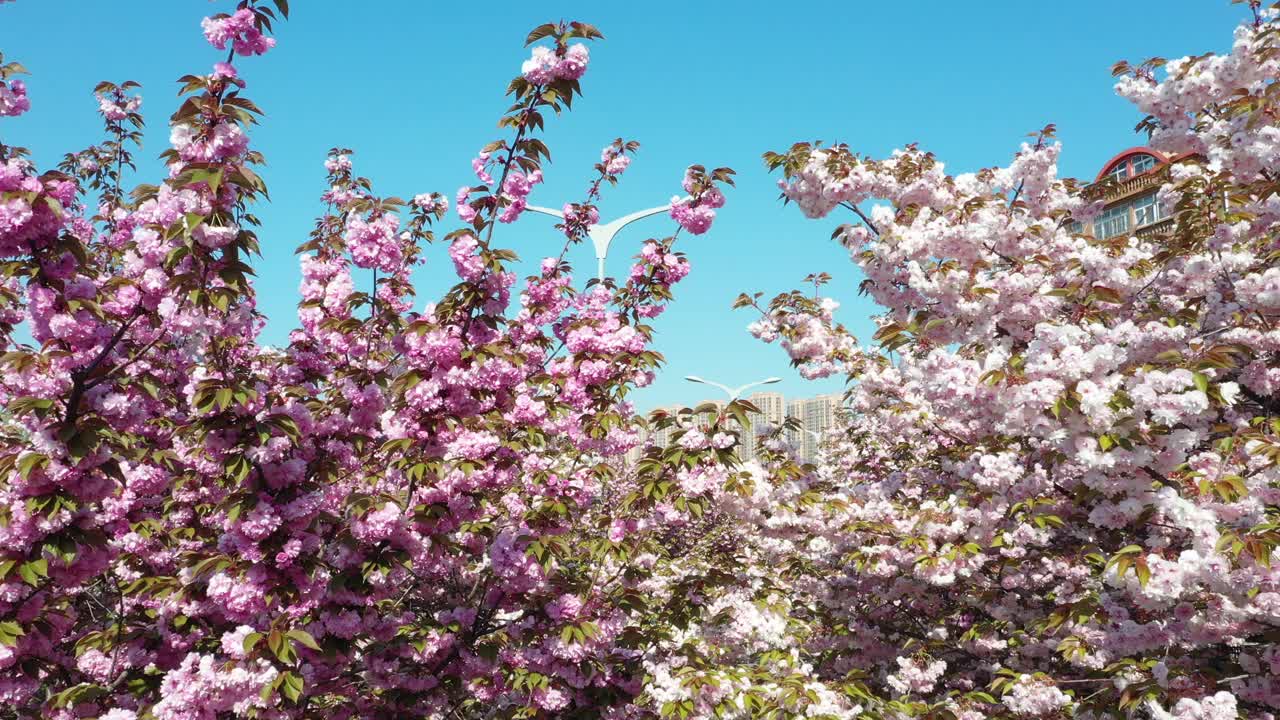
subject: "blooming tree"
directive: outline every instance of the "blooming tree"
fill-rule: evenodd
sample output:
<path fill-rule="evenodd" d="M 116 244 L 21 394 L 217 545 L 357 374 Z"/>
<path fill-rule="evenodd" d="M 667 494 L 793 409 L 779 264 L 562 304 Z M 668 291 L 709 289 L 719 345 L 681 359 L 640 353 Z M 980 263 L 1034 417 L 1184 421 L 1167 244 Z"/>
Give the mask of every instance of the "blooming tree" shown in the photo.
<path fill-rule="evenodd" d="M 136 83 L 102 83 L 96 90 L 107 138 L 43 173 L 13 144 L 0 144 L 0 396 L 5 405 L 0 444 L 0 717 L 208 719 L 230 717 L 619 717 L 646 686 L 644 665 L 670 630 L 646 588 L 668 572 L 673 517 L 693 513 L 688 504 L 625 479 L 618 458 L 639 441 L 628 392 L 649 382 L 659 361 L 648 320 L 662 313 L 690 265 L 675 246 L 681 231 L 705 232 L 732 172 L 691 166 L 672 209 L 676 233 L 644 244 L 626 278 L 575 286 L 565 252 L 587 235 L 603 187 L 618 181 L 638 146 L 622 139 L 606 147 L 585 196 L 566 206 L 563 249 L 517 286 L 513 251 L 496 245 L 495 228 L 519 218 L 550 154 L 539 133 L 549 112 L 567 111 L 587 68 L 595 28 L 578 22 L 542 25 L 528 36 L 533 55 L 507 89 L 513 104 L 499 124 L 508 135 L 483 147 L 472 166 L 478 181 L 455 194 L 458 228 L 440 232 L 450 200 L 432 191 L 403 199 L 377 194 L 342 148 L 328 153 L 324 212 L 301 247 L 300 325 L 283 348 L 261 344 L 250 262 L 261 242 L 254 208 L 267 194 L 248 132 L 263 113 L 247 95 L 239 60 L 271 51 L 273 26 L 288 15 L 287 0 L 241 0 L 233 11 L 204 19 L 205 38 L 227 54 L 208 73 L 185 75 L 164 158 L 169 173 L 156 184 L 126 185 L 143 122 Z M 409 274 L 432 242 L 443 242 L 460 281 L 434 302 L 415 304 Z M 0 65 L 0 116 L 29 110 L 19 64 Z"/>
<path fill-rule="evenodd" d="M 674 442 L 623 462 L 640 440 L 629 391 L 650 381 L 660 362 L 648 321 L 664 311 L 689 266 L 676 241 L 709 229 L 732 171 L 690 166 L 670 207 L 675 233 L 645 243 L 625 279 L 575 284 L 566 252 L 589 234 L 602 193 L 626 171 L 639 145 L 620 139 L 605 147 L 583 196 L 564 205 L 563 247 L 520 283 L 496 230 L 520 218 L 550 156 L 538 132 L 579 95 L 598 30 L 577 22 L 536 27 L 497 138 L 472 160 L 476 184 L 402 199 L 377 193 L 343 147 L 327 154 L 324 211 L 301 246 L 299 325 L 282 348 L 261 344 L 250 260 L 260 245 L 254 208 L 267 194 L 248 132 L 261 116 L 236 63 L 271 52 L 286 0 L 244 0 L 201 23 L 207 42 L 226 53 L 207 74 L 184 75 L 162 182 L 128 187 L 143 122 L 136 83 L 101 83 L 95 90 L 106 138 L 43 172 L 0 134 L 0 671 L 0 717 L 105 718 L 839 718 L 1271 718 L 1280 706 L 1280 333 L 1280 277 L 1275 239 L 1280 221 L 1280 18 L 1254 2 L 1229 54 L 1117 65 L 1118 91 L 1140 108 L 1153 145 L 1178 159 L 1158 194 L 1171 232 L 1099 239 L 1082 232 L 1101 209 L 1098 191 L 1058 177 L 1052 125 L 1025 144 L 1008 166 L 951 176 L 934 156 L 914 146 L 877 161 L 842 145 L 801 144 L 766 157 L 787 199 L 811 217 L 852 214 L 834 233 L 867 277 L 862 287 L 883 309 L 872 349 L 839 325 L 824 273 L 809 276 L 813 291 L 738 300 L 760 312 L 750 331 L 782 346 L 806 377 L 849 376 L 848 410 L 817 465 L 799 465 L 776 430 L 751 464 L 733 457 L 750 404 L 655 414 Z M 460 281 L 433 302 L 417 303 L 410 273 L 441 242 Z M 29 112 L 23 66 L 0 59 L 0 117 Z"/>
<path fill-rule="evenodd" d="M 834 318 L 835 303 L 820 296 L 826 277 L 813 277 L 814 292 L 738 299 L 761 314 L 750 330 L 764 341 L 780 343 L 804 374 L 849 376 L 847 416 L 817 467 L 797 477 L 772 473 L 777 496 L 756 525 L 772 566 L 783 566 L 791 617 L 811 633 L 797 652 L 819 681 L 834 682 L 871 717 L 1272 718 L 1280 709 L 1280 339 L 1280 280 L 1276 239 L 1280 232 L 1279 20 L 1255 2 L 1229 53 L 1117 66 L 1118 92 L 1138 106 L 1154 147 L 1176 157 L 1157 199 L 1172 219 L 1169 233 L 1096 238 L 1082 232 L 1102 208 L 1098 191 L 1059 177 L 1052 126 L 1035 135 L 1007 166 L 952 176 L 935 156 L 913 146 L 876 161 L 841 145 L 800 144 L 765 158 L 781 174 L 782 196 L 811 218 L 850 213 L 834 233 L 866 276 L 861 289 L 884 309 L 877 318 L 879 349 L 862 346 Z M 715 712 L 691 680 L 673 691 L 706 717 Z"/>

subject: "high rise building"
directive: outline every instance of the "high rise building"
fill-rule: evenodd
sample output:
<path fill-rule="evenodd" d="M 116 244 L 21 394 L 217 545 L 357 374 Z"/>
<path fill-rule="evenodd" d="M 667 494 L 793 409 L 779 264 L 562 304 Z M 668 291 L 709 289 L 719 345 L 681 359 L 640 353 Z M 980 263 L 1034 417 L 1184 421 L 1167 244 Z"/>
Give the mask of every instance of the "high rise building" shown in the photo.
<path fill-rule="evenodd" d="M 761 436 L 784 423 L 786 415 L 786 402 L 782 393 L 770 392 L 757 392 L 745 398 L 761 411 L 746 414 L 751 426 L 740 432 L 740 443 L 737 456 L 744 460 L 755 459 Z"/>
<path fill-rule="evenodd" d="M 786 431 L 784 439 L 795 448 L 800 460 L 808 462 L 817 459 L 821 435 L 835 425 L 841 402 L 840 395 L 824 395 L 813 398 L 788 401 L 781 393 L 760 392 L 745 398 L 760 411 L 747 413 L 750 428 L 739 428 L 731 418 L 726 425 L 739 433 L 739 442 L 735 452 L 741 460 L 752 460 L 758 457 L 763 436 L 784 423 L 788 417 L 796 417 L 802 429 Z M 666 447 L 670 445 L 676 428 L 665 428 L 646 433 L 641 444 L 627 454 L 627 460 L 634 462 L 643 456 L 645 447 L 652 445 Z M 700 414 L 694 421 L 701 427 L 709 426 L 716 414 L 723 410 L 725 403 L 717 401 L 702 401 L 687 407 L 694 408 L 709 404 L 714 410 Z M 656 408 L 674 414 L 686 406 L 675 405 Z"/>
<path fill-rule="evenodd" d="M 661 428 L 652 428 L 641 433 L 641 443 L 626 454 L 626 459 L 630 462 L 635 462 L 644 455 L 645 448 L 649 446 L 668 447 L 673 441 L 673 435 L 679 428 L 672 426 Z M 664 411 L 673 416 L 677 415 L 685 407 L 692 409 L 705 405 L 710 405 L 714 408 L 699 414 L 694 418 L 697 426 L 705 428 L 709 426 L 724 406 L 724 402 L 712 401 L 702 401 L 691 406 L 679 405 L 672 405 L 655 408 L 654 411 Z"/>
<path fill-rule="evenodd" d="M 788 404 L 787 415 L 798 419 L 801 427 L 788 433 L 790 442 L 797 447 L 799 456 L 806 461 L 812 461 L 817 458 L 822 436 L 835 425 L 842 398 L 838 395 L 821 395 L 813 398 L 794 400 Z"/>
<path fill-rule="evenodd" d="M 670 444 L 672 435 L 674 428 L 670 427 L 653 429 L 653 444 L 665 447 Z M 680 409 L 680 406 L 668 406 L 661 409 L 669 413 L 674 414 Z"/>

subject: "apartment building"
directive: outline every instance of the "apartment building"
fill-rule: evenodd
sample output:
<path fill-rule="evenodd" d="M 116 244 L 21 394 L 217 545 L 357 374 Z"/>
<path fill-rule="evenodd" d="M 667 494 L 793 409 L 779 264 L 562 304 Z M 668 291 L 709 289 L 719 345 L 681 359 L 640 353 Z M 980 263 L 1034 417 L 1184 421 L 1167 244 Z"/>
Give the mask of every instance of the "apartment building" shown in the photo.
<path fill-rule="evenodd" d="M 841 401 L 840 395 L 823 395 L 812 398 L 788 400 L 782 393 L 768 392 L 757 392 L 745 398 L 760 411 L 748 413 L 749 428 L 741 429 L 731 419 L 728 424 L 731 429 L 738 430 L 740 440 L 735 452 L 741 460 L 754 460 L 758 455 L 764 435 L 781 426 L 790 417 L 795 417 L 801 425 L 800 429 L 785 431 L 784 439 L 795 448 L 800 459 L 809 463 L 817 458 L 822 434 L 834 426 Z M 643 448 L 650 445 L 668 447 L 672 441 L 673 428 L 656 429 L 645 437 L 641 446 L 628 453 L 628 459 L 634 461 L 643 455 Z M 687 407 L 696 407 L 706 404 L 714 406 L 719 413 L 725 403 L 716 401 L 701 401 Z M 684 406 L 675 405 L 656 408 L 673 414 Z M 698 425 L 710 424 L 711 416 L 707 414 L 698 418 Z"/>
<path fill-rule="evenodd" d="M 1106 203 L 1103 210 L 1088 227 L 1079 222 L 1073 223 L 1072 230 L 1101 239 L 1130 235 L 1145 237 L 1169 233 L 1173 227 L 1173 218 L 1162 209 L 1156 198 L 1159 187 L 1168 180 L 1170 167 L 1183 156 L 1169 156 L 1147 147 L 1128 148 L 1112 157 L 1098 173 L 1093 183 L 1084 189 L 1086 196 L 1092 199 L 1102 198 Z"/>

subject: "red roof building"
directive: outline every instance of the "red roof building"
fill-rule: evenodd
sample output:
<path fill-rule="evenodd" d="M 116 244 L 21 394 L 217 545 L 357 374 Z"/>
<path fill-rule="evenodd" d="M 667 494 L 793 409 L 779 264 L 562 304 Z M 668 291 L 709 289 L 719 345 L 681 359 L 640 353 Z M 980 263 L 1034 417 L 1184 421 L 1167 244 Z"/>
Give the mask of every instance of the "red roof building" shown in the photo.
<path fill-rule="evenodd" d="M 1087 227 L 1076 223 L 1075 230 L 1102 239 L 1124 235 L 1136 235 L 1140 237 L 1168 233 L 1173 227 L 1172 217 L 1163 211 L 1156 199 L 1157 190 L 1167 180 L 1170 166 L 1182 158 L 1168 156 L 1148 147 L 1133 147 L 1118 153 L 1102 167 L 1094 181 L 1085 191 L 1087 196 L 1105 198 L 1106 205 L 1102 213 Z"/>

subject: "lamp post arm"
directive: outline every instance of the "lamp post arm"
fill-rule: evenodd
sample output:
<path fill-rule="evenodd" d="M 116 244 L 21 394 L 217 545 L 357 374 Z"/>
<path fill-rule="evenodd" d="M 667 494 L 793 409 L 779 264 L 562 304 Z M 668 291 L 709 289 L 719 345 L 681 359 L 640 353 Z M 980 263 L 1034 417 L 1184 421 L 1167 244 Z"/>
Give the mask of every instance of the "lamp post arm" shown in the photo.
<path fill-rule="evenodd" d="M 594 247 L 598 263 L 598 279 L 603 282 L 605 270 L 604 265 L 611 242 L 625 226 L 644 218 L 662 213 L 668 210 L 669 206 L 659 206 L 626 215 L 604 224 L 593 225 L 588 231 Z"/>
<path fill-rule="evenodd" d="M 728 394 L 730 398 L 730 402 L 736 399 L 735 390 L 725 385 L 716 382 L 708 381 L 708 383 L 724 391 Z"/>
<path fill-rule="evenodd" d="M 597 279 L 604 281 L 605 262 L 610 244 L 619 231 L 626 226 L 641 219 L 665 212 L 669 209 L 670 205 L 664 205 L 631 213 L 604 224 L 596 224 L 589 227 L 588 233 L 594 247 L 598 263 Z M 554 217 L 562 220 L 566 219 L 563 212 L 546 207 L 529 205 L 525 208 L 530 211 Z"/>
<path fill-rule="evenodd" d="M 618 218 L 607 223 L 596 226 L 593 230 L 598 229 L 603 234 L 607 234 L 610 238 L 620 230 L 627 225 L 638 220 L 665 212 L 669 209 L 669 205 L 661 206 L 639 211 Z"/>
<path fill-rule="evenodd" d="M 744 391 L 753 387 L 759 386 L 767 384 L 770 384 L 775 381 L 773 379 L 760 381 L 752 382 L 739 387 L 732 391 L 732 399 L 736 400 Z"/>
<path fill-rule="evenodd" d="M 700 378 L 692 381 L 712 386 L 722 390 L 728 395 L 731 403 L 736 398 L 734 395 L 734 389 L 720 383 Z"/>
<path fill-rule="evenodd" d="M 564 220 L 564 214 L 560 211 L 545 207 L 528 205 L 526 209 L 530 211 L 552 216 Z"/>

